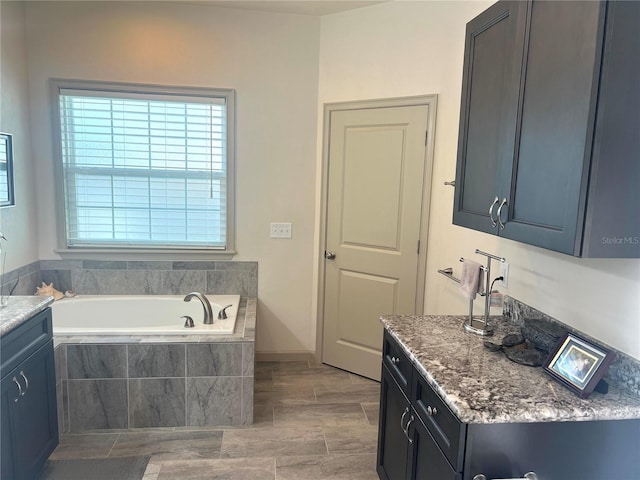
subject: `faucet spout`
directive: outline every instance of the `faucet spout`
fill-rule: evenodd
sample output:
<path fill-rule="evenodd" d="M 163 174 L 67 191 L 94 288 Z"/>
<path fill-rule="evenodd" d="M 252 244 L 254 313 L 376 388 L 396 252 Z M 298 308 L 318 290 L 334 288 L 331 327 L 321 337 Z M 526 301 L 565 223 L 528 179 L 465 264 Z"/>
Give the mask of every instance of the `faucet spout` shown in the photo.
<path fill-rule="evenodd" d="M 191 301 L 192 298 L 196 298 L 202 303 L 204 310 L 204 324 L 212 324 L 214 323 L 212 306 L 206 296 L 199 292 L 191 292 L 184 297 L 184 301 L 187 302 Z"/>

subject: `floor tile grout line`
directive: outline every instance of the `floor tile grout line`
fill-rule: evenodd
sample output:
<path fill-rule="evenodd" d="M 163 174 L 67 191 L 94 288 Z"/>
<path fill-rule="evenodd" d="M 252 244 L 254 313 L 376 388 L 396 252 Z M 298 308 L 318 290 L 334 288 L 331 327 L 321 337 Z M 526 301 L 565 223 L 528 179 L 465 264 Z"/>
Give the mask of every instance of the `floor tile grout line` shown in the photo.
<path fill-rule="evenodd" d="M 326 436 L 326 432 L 324 427 L 322 428 L 324 443 L 325 443 L 326 455 L 328 455 L 330 454 L 327 440 Z"/>
<path fill-rule="evenodd" d="M 360 402 L 360 406 L 362 410 L 364 415 L 367 422 L 367 424 L 371 424 L 371 423 L 366 411 L 362 402 Z"/>
<path fill-rule="evenodd" d="M 112 452 L 115 446 L 119 439 L 121 434 L 119 433 L 113 443 L 108 453 L 107 454 L 106 458 L 110 458 Z"/>

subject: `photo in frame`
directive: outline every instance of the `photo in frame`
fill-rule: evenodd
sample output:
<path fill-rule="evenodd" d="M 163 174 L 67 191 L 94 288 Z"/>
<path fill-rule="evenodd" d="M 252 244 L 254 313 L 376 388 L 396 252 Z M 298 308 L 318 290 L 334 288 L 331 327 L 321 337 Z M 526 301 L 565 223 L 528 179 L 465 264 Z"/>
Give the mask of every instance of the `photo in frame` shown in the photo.
<path fill-rule="evenodd" d="M 610 364 L 615 358 L 615 353 L 591 342 L 573 333 L 567 333 L 551 354 L 543 366 L 544 371 L 576 393 L 582 398 L 587 398 L 596 387 Z"/>

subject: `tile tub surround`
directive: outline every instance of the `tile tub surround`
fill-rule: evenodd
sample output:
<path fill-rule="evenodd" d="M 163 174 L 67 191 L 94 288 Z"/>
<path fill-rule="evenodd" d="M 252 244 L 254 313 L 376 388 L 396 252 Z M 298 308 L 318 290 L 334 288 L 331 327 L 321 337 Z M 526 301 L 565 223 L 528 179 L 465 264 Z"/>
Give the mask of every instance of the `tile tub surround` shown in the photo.
<path fill-rule="evenodd" d="M 257 297 L 258 283 L 258 262 L 212 261 L 117 261 L 75 260 L 40 260 L 39 265 L 41 280 L 47 283 L 53 282 L 55 287 L 61 291 L 72 290 L 79 294 L 94 295 L 106 294 L 121 295 L 179 295 L 194 291 L 200 291 L 206 294 L 237 294 L 248 297 Z"/>
<path fill-rule="evenodd" d="M 13 289 L 14 296 L 33 295 L 42 282 L 53 283 L 56 289 L 62 292 L 69 290 L 82 294 L 132 294 L 180 295 L 196 290 L 208 294 L 238 294 L 249 297 L 257 296 L 258 284 L 258 262 L 212 261 L 106 261 L 82 260 L 40 260 L 5 273 L 0 279 L 1 292 L 8 292 Z"/>
<path fill-rule="evenodd" d="M 5 273 L 0 278 L 0 287 L 3 293 L 8 293 L 12 291 L 12 295 L 18 296 L 29 295 L 33 295 L 37 287 L 41 285 L 40 274 L 40 263 L 37 261 Z"/>
<path fill-rule="evenodd" d="M 137 428 L 231 426 L 251 425 L 253 421 L 256 297 L 242 299 L 234 334 L 214 337 L 204 335 L 105 337 L 55 337 L 58 398 L 62 400 L 59 410 L 60 432 L 75 432 Z"/>
<path fill-rule="evenodd" d="M 640 397 L 627 389 L 616 385 L 610 385 L 609 393 L 605 395 L 595 392 L 587 399 L 582 399 L 544 373 L 542 369 L 527 367 L 513 363 L 500 352 L 492 353 L 481 345 L 484 339 L 463 330 L 464 316 L 385 316 L 381 319 L 384 326 L 401 345 L 412 362 L 442 399 L 463 423 L 514 423 L 593 420 L 607 420 L 640 418 Z M 495 338 L 500 339 L 506 334 L 519 331 L 519 327 L 500 317 L 495 317 L 491 320 L 496 329 Z"/>

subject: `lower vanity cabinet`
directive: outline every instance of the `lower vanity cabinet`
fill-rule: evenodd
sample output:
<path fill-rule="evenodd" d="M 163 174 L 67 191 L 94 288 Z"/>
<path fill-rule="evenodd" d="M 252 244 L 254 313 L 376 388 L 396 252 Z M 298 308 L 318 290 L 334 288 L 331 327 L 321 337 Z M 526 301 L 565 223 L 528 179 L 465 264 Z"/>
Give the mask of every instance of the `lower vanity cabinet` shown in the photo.
<path fill-rule="evenodd" d="M 623 480 L 640 479 L 640 457 L 638 447 L 640 436 L 640 419 L 517 423 L 501 423 L 469 424 L 461 422 L 413 365 L 400 378 L 398 369 L 391 367 L 411 362 L 396 341 L 385 331 L 383 349 L 377 467 L 380 480 L 477 480 L 484 477 L 488 480 L 523 478 L 525 473 L 534 472 L 540 480 Z M 384 351 L 392 351 L 394 362 L 388 363 Z M 408 379 L 406 389 L 395 378 Z"/>
<path fill-rule="evenodd" d="M 411 440 L 411 448 L 409 449 L 408 474 L 408 479 L 425 480 L 461 480 L 461 473 L 455 472 L 439 448 L 436 442 L 414 410 L 412 410 L 413 414 L 411 418 L 415 419 L 407 426 L 408 435 Z"/>
<path fill-rule="evenodd" d="M 1 410 L 0 479 L 5 480 L 34 480 L 49 456 L 58 444 L 58 431 L 53 342 L 51 335 L 51 314 L 48 308 L 1 338 L 2 360 L 0 387 L 1 391 L 0 406 Z"/>
<path fill-rule="evenodd" d="M 398 385 L 387 367 L 383 365 L 381 383 L 381 403 L 378 446 L 377 471 L 381 480 L 405 480 L 409 479 L 426 480 L 461 480 L 461 475 L 455 472 L 420 418 L 417 412 L 411 405 Z"/>
<path fill-rule="evenodd" d="M 424 403 L 421 394 L 419 402 L 410 402 L 408 398 L 413 398 L 416 384 L 420 376 L 414 369 L 409 360 L 395 340 L 385 331 L 383 347 L 383 362 L 380 389 L 380 421 L 378 433 L 378 449 L 377 468 L 378 476 L 383 480 L 461 480 L 461 475 L 454 470 L 441 450 L 433 436 L 425 425 L 420 409 L 433 412 L 432 408 Z"/>
<path fill-rule="evenodd" d="M 379 426 L 377 464 L 377 471 L 381 480 L 405 480 L 407 476 L 407 466 L 409 446 L 409 441 L 404 426 L 409 422 L 411 417 L 410 412 L 411 408 L 409 402 L 402 391 L 393 378 L 387 367 L 382 366 Z"/>

